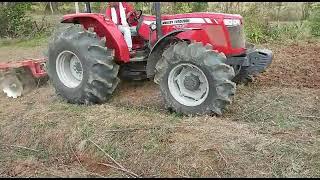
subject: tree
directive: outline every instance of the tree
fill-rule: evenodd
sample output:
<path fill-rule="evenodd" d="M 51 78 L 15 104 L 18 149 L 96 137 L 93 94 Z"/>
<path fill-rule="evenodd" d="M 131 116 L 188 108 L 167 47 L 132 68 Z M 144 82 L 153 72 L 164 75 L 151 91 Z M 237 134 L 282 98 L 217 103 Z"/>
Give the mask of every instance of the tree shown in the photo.
<path fill-rule="evenodd" d="M 46 11 L 51 11 L 52 15 L 54 11 L 58 11 L 58 4 L 59 6 L 58 2 L 47 2 L 45 8 Z"/>
<path fill-rule="evenodd" d="M 49 6 L 52 14 L 53 14 L 53 9 L 52 4 L 53 3 L 49 2 Z"/>
<path fill-rule="evenodd" d="M 280 13 L 282 6 L 282 2 L 277 2 L 277 21 L 281 20 L 280 19 Z"/>
<path fill-rule="evenodd" d="M 313 5 L 312 10 L 308 19 L 311 33 L 312 35 L 320 37 L 320 4 L 317 3 Z"/>
<path fill-rule="evenodd" d="M 173 10 L 174 8 L 174 13 L 178 13 L 176 14 L 183 13 L 188 13 L 192 12 L 192 8 L 190 4 L 192 3 L 186 2 L 174 2 L 174 6 Z"/>
<path fill-rule="evenodd" d="M 208 7 L 208 2 L 193 2 L 192 5 L 192 12 L 203 12 L 207 11 Z"/>
<path fill-rule="evenodd" d="M 75 5 L 76 13 L 79 13 L 79 3 L 77 2 L 75 2 Z"/>
<path fill-rule="evenodd" d="M 305 2 L 303 3 L 302 14 L 302 20 L 306 20 L 310 15 L 310 13 L 313 2 Z"/>

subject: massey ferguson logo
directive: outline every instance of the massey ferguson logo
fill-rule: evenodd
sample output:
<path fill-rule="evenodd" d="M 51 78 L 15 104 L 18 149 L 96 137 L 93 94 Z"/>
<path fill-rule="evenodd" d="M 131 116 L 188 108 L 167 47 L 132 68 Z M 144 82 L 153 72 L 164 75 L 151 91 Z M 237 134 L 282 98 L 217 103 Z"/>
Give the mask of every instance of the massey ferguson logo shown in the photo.
<path fill-rule="evenodd" d="M 174 25 L 175 30 L 176 29 L 180 29 L 184 27 L 186 25 L 182 24 L 176 24 L 178 25 Z"/>

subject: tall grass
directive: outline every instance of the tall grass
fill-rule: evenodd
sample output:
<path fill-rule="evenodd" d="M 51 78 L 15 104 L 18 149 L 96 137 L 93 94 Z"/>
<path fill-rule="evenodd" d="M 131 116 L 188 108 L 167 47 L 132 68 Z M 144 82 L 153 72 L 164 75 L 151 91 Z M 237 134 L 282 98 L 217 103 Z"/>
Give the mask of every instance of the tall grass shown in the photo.
<path fill-rule="evenodd" d="M 320 35 L 320 3 L 316 3 L 318 4 L 314 4 L 314 6 L 312 8 L 312 13 L 309 19 L 308 20 L 312 36 L 313 35 L 319 37 Z"/>

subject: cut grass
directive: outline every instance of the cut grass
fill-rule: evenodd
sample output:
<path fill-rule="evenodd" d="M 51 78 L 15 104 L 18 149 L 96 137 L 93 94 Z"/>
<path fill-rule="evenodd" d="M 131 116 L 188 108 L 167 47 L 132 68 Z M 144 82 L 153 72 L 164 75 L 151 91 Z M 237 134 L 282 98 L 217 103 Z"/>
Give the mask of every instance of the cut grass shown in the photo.
<path fill-rule="evenodd" d="M 111 160 L 91 143 L 89 139 L 96 143 L 124 167 L 143 177 L 319 177 L 320 171 L 320 126 L 316 117 L 320 117 L 320 91 L 316 88 L 297 87 L 293 84 L 285 88 L 272 83 L 264 84 L 260 81 L 249 86 L 238 86 L 235 98 L 222 117 L 203 116 L 199 117 L 187 117 L 167 112 L 164 107 L 158 88 L 151 82 L 136 85 L 122 83 L 110 103 L 90 106 L 69 104 L 57 97 L 50 83 L 18 99 L 10 99 L 0 94 L 0 176 L 27 177 L 96 177 L 100 176 L 115 177 L 126 177 L 123 172 L 98 164 L 105 163 L 112 164 Z M 25 149 L 10 148 L 5 145 L 22 146 L 40 151 L 38 153 Z M 280 59 L 276 59 L 277 64 L 281 64 Z M 297 53 L 309 53 L 304 50 Z M 286 79 L 289 83 L 294 81 Z M 311 54 L 315 58 L 319 56 Z"/>
<path fill-rule="evenodd" d="M 91 171 L 109 177 L 123 177 L 122 173 L 113 169 L 98 166 L 98 163 L 110 163 L 103 153 L 85 140 L 89 138 L 101 146 L 104 150 L 125 167 L 142 176 L 175 177 L 313 177 L 317 176 L 320 158 L 319 149 L 318 131 L 320 128 L 318 122 L 297 118 L 287 118 L 294 112 L 306 113 L 319 102 L 313 97 L 319 94 L 318 90 L 307 89 L 303 90 L 272 88 L 266 90 L 253 86 L 238 88 L 238 95 L 233 105 L 229 107 L 227 114 L 222 119 L 214 117 L 179 117 L 177 121 L 171 122 L 171 118 L 177 118 L 174 114 L 142 108 L 132 102 L 130 110 L 126 107 L 119 108 L 116 100 L 109 105 L 81 106 L 68 104 L 62 101 L 42 98 L 55 93 L 46 87 L 42 87 L 39 101 L 34 101 L 19 118 L 23 121 L 28 121 L 28 125 L 21 126 L 7 114 L 9 109 L 3 108 L 6 115 L 2 121 L 10 121 L 11 125 L 5 124 L 1 131 L 1 140 L 11 144 L 19 144 L 36 149 L 45 150 L 50 153 L 36 155 L 32 152 L 9 151 L 4 153 L 9 157 L 15 157 L 13 161 L 24 161 L 29 157 L 34 157 L 38 161 L 47 162 L 41 168 L 56 166 L 59 162 L 71 167 L 77 162 L 73 154 L 65 144 L 70 144 L 79 156 L 93 157 L 93 159 L 79 157 L 82 164 Z M 2 106 L 10 106 L 22 109 L 33 95 L 31 94 L 16 101 L 1 98 Z M 236 117 L 254 111 L 269 102 L 279 96 L 279 100 L 258 112 L 237 121 L 230 121 Z M 28 140 L 19 142 L 15 137 L 22 131 Z M 60 169 L 60 176 L 67 176 L 71 173 Z M 21 129 L 18 131 L 11 131 L 11 129 Z M 112 132 L 108 130 L 125 130 Z M 83 177 L 85 172 L 80 170 Z M 126 130 L 130 128 L 139 130 Z M 30 169 L 29 174 L 34 175 Z M 57 163 L 54 159 L 60 159 Z M 270 117 L 267 121 L 265 117 Z"/>
<path fill-rule="evenodd" d="M 29 39 L 0 39 L 0 48 L 3 47 L 12 47 L 21 48 L 32 47 L 43 46 L 47 44 L 48 42 L 48 37 L 44 35 Z"/>

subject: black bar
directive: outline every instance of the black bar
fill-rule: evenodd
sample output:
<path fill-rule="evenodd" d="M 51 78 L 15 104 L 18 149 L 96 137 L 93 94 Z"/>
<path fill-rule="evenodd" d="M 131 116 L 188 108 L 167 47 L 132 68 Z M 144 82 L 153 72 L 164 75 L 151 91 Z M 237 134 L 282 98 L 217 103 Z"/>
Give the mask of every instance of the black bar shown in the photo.
<path fill-rule="evenodd" d="M 160 6 L 160 2 L 155 2 L 154 6 L 155 5 L 156 22 L 156 29 L 157 27 L 156 31 L 157 35 L 157 39 L 160 39 L 162 37 L 161 24 L 162 26 L 161 19 L 161 15 Z"/>
<path fill-rule="evenodd" d="M 86 8 L 87 13 L 91 13 L 91 9 L 90 2 L 84 2 L 86 3 L 86 7 L 87 9 Z"/>

